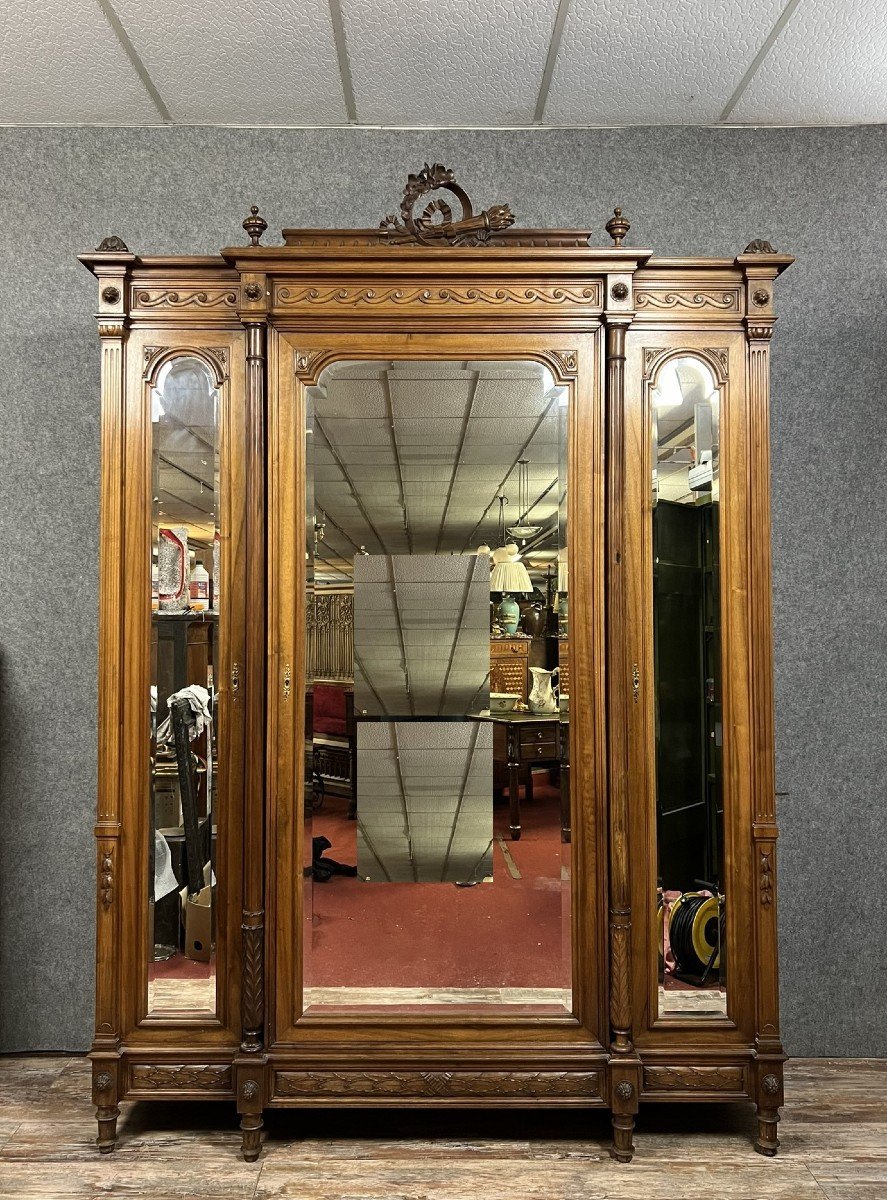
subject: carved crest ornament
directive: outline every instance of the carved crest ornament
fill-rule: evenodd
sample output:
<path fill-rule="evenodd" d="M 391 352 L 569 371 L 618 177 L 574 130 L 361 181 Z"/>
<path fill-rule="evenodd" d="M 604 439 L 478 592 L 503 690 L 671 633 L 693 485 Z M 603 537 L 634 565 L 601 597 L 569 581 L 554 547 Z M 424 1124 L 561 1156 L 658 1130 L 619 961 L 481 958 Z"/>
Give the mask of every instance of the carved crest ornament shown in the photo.
<path fill-rule="evenodd" d="M 508 205 L 496 205 L 475 214 L 469 197 L 456 181 L 454 172 L 438 163 L 430 166 L 427 162 L 419 173 L 409 175 L 400 207 L 400 217 L 392 213 L 380 223 L 380 228 L 387 231 L 393 242 L 402 243 L 413 241 L 424 245 L 481 246 L 489 241 L 491 233 L 505 229 L 514 223 L 515 217 Z M 460 204 L 460 214 L 455 220 L 452 204 L 441 196 L 431 199 L 417 212 L 417 206 L 433 192 L 446 192 Z"/>

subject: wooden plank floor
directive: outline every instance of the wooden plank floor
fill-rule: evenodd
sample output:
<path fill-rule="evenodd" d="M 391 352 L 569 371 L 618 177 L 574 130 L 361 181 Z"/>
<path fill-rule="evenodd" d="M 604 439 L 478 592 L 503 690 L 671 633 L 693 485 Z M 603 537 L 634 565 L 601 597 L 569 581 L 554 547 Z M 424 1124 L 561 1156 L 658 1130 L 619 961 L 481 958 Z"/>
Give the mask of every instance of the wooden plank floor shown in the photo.
<path fill-rule="evenodd" d="M 255 1165 L 242 1162 L 233 1103 L 195 1105 L 148 1103 L 122 1105 L 118 1148 L 111 1156 L 100 1156 L 93 1145 L 96 1130 L 88 1094 L 89 1067 L 82 1057 L 0 1057 L 0 1199 L 131 1197 L 188 1200 L 290 1197 L 309 1200 L 641 1200 L 887 1200 L 887 1061 L 807 1060 L 788 1064 L 780 1154 L 774 1159 L 761 1158 L 750 1149 L 754 1125 L 752 1106 L 648 1106 L 639 1116 L 635 1161 L 624 1167 L 609 1159 L 609 1119 L 603 1112 L 515 1110 L 511 1112 L 288 1111 L 267 1114 L 265 1152 Z"/>

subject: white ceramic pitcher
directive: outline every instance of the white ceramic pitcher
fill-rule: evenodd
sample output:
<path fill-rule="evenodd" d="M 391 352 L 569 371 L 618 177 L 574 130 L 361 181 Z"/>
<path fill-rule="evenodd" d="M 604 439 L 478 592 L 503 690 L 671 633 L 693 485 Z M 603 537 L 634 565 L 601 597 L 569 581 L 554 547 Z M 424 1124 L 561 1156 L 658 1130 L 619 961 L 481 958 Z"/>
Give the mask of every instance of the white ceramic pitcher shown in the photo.
<path fill-rule="evenodd" d="M 557 693 L 558 687 L 553 681 L 554 676 L 558 674 L 559 668 L 553 670 L 537 667 L 530 667 L 529 669 L 533 677 L 532 689 L 529 698 L 529 706 L 532 712 L 539 714 L 557 713 L 559 709 L 559 702 Z"/>

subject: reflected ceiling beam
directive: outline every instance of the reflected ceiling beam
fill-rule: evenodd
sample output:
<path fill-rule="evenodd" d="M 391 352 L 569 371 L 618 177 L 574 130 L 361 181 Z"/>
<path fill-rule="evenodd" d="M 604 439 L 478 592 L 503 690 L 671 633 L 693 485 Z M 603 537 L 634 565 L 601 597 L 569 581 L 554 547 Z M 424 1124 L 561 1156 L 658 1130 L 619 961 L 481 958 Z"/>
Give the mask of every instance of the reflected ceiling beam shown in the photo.
<path fill-rule="evenodd" d="M 362 501 L 359 491 L 334 443 L 326 431 L 319 417 L 315 414 L 314 420 L 315 430 L 321 434 L 335 460 L 337 466 L 343 475 L 347 486 L 368 527 L 371 531 L 383 553 L 388 554 L 388 548 L 371 519 Z"/>
<path fill-rule="evenodd" d="M 118 15 L 109 0 L 97 0 L 98 5 L 110 26 L 139 79 L 163 121 L 172 124 L 173 119 L 146 67 L 130 39 Z"/>
<path fill-rule="evenodd" d="M 480 729 L 480 722 L 474 722 L 470 737 L 470 744 L 462 777 L 459 794 L 453 817 L 449 839 L 441 870 L 441 882 L 445 881 L 453 842 L 464 799 L 465 793 L 473 764 L 475 751 Z M 483 854 L 489 849 L 488 845 Z"/>
<path fill-rule="evenodd" d="M 564 27 L 570 6 L 570 0 L 560 0 L 553 28 L 545 65 L 535 108 L 533 120 L 534 124 L 542 124 L 551 83 L 562 40 Z"/>
<path fill-rule="evenodd" d="M 453 638 L 438 702 L 438 716 L 443 713 L 445 699 L 453 662 L 463 628 L 466 611 L 474 582 L 474 561 L 467 575 L 460 606 L 459 616 L 453 632 Z M 476 739 L 476 735 L 472 744 L 472 750 Z"/>
<path fill-rule="evenodd" d="M 325 522 L 332 526 L 345 540 L 354 550 L 357 553 L 361 553 L 361 546 L 352 539 L 342 526 L 337 523 L 335 519 L 331 516 L 328 509 L 323 509 Z M 324 538 L 325 543 L 328 544 Z"/>
<path fill-rule="evenodd" d="M 463 450 L 480 377 L 480 372 L 476 371 L 472 373 L 472 379 L 464 413 L 459 443 L 455 454 L 452 472 L 441 518 L 436 545 L 435 553 L 440 553 L 441 544 L 443 539 L 446 520 L 456 479 L 461 462 Z"/>
<path fill-rule="evenodd" d="M 719 123 L 726 123 L 762 64 L 768 55 L 778 37 L 798 6 L 801 0 L 788 0 L 779 17 L 747 70 L 743 76 L 719 117 Z"/>
<path fill-rule="evenodd" d="M 404 829 L 411 868 L 414 881 L 418 883 L 418 874 L 413 852 L 413 839 L 405 786 L 401 769 L 401 758 L 396 723 L 391 723 L 391 728 L 395 754 L 395 765 L 400 794 L 403 815 L 405 824 Z"/>
<path fill-rule="evenodd" d="M 551 410 L 557 403 L 556 399 L 552 399 L 541 414 L 529 436 L 519 451 L 495 490 L 495 494 L 487 506 L 463 545 L 462 553 L 466 552 L 473 543 L 476 535 L 495 503 L 499 494 L 514 471 L 517 465 L 548 416 Z"/>
<path fill-rule="evenodd" d="M 357 124 L 358 120 L 354 90 L 346 39 L 344 23 L 340 0 L 329 0 L 329 8 L 333 29 L 336 52 L 342 87 L 344 101 L 348 122 L 352 124 Z"/>
<path fill-rule="evenodd" d="M 215 486 L 215 481 L 205 479 L 197 474 L 188 470 L 159 451 L 157 456 L 159 462 L 178 472 L 212 492 L 214 492 Z"/>
<path fill-rule="evenodd" d="M 386 716 L 390 715 L 384 702 L 376 689 L 359 653 L 356 647 L 353 650 L 353 659 L 360 672 L 363 679 L 377 701 L 380 711 Z"/>
<path fill-rule="evenodd" d="M 396 434 L 396 428 L 390 389 L 390 374 L 389 369 L 384 369 L 380 377 L 385 402 L 392 448 L 394 455 L 398 479 L 400 502 L 403 514 L 403 522 L 408 548 L 408 553 L 413 554 L 413 540 L 405 494 L 402 465 Z"/>
<path fill-rule="evenodd" d="M 177 494 L 166 487 L 159 487 L 159 498 L 158 502 L 163 504 L 165 508 L 168 506 L 173 507 L 177 504 L 212 518 L 214 523 L 215 514 L 213 509 L 203 507 L 195 502 Z"/>
<path fill-rule="evenodd" d="M 397 629 L 405 679 L 405 687 L 410 709 L 410 715 L 415 717 L 415 706 L 411 683 L 408 658 L 406 648 L 402 618 L 397 592 L 397 586 L 392 555 L 387 555 L 387 564 L 388 577 Z"/>
<path fill-rule="evenodd" d="M 358 812 L 357 824 L 364 842 L 372 857 L 378 865 L 384 877 L 386 882 L 391 882 L 391 877 L 382 858 L 379 854 L 365 826 L 361 820 Z"/>

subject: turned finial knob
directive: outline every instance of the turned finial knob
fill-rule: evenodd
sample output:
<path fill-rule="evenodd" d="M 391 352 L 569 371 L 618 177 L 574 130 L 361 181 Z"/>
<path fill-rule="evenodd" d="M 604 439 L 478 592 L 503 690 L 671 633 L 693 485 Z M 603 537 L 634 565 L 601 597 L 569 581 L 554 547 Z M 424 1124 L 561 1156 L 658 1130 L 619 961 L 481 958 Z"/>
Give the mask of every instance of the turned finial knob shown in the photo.
<path fill-rule="evenodd" d="M 259 214 L 258 206 L 252 205 L 250 209 L 250 215 L 242 222 L 243 227 L 250 237 L 251 246 L 259 246 L 261 237 L 264 232 L 267 228 L 267 223 Z"/>
<path fill-rule="evenodd" d="M 614 215 L 607 223 L 605 228 L 613 240 L 616 247 L 621 246 L 624 238 L 627 234 L 630 228 L 630 224 L 628 220 L 623 217 L 621 208 L 617 207 L 614 210 Z"/>

